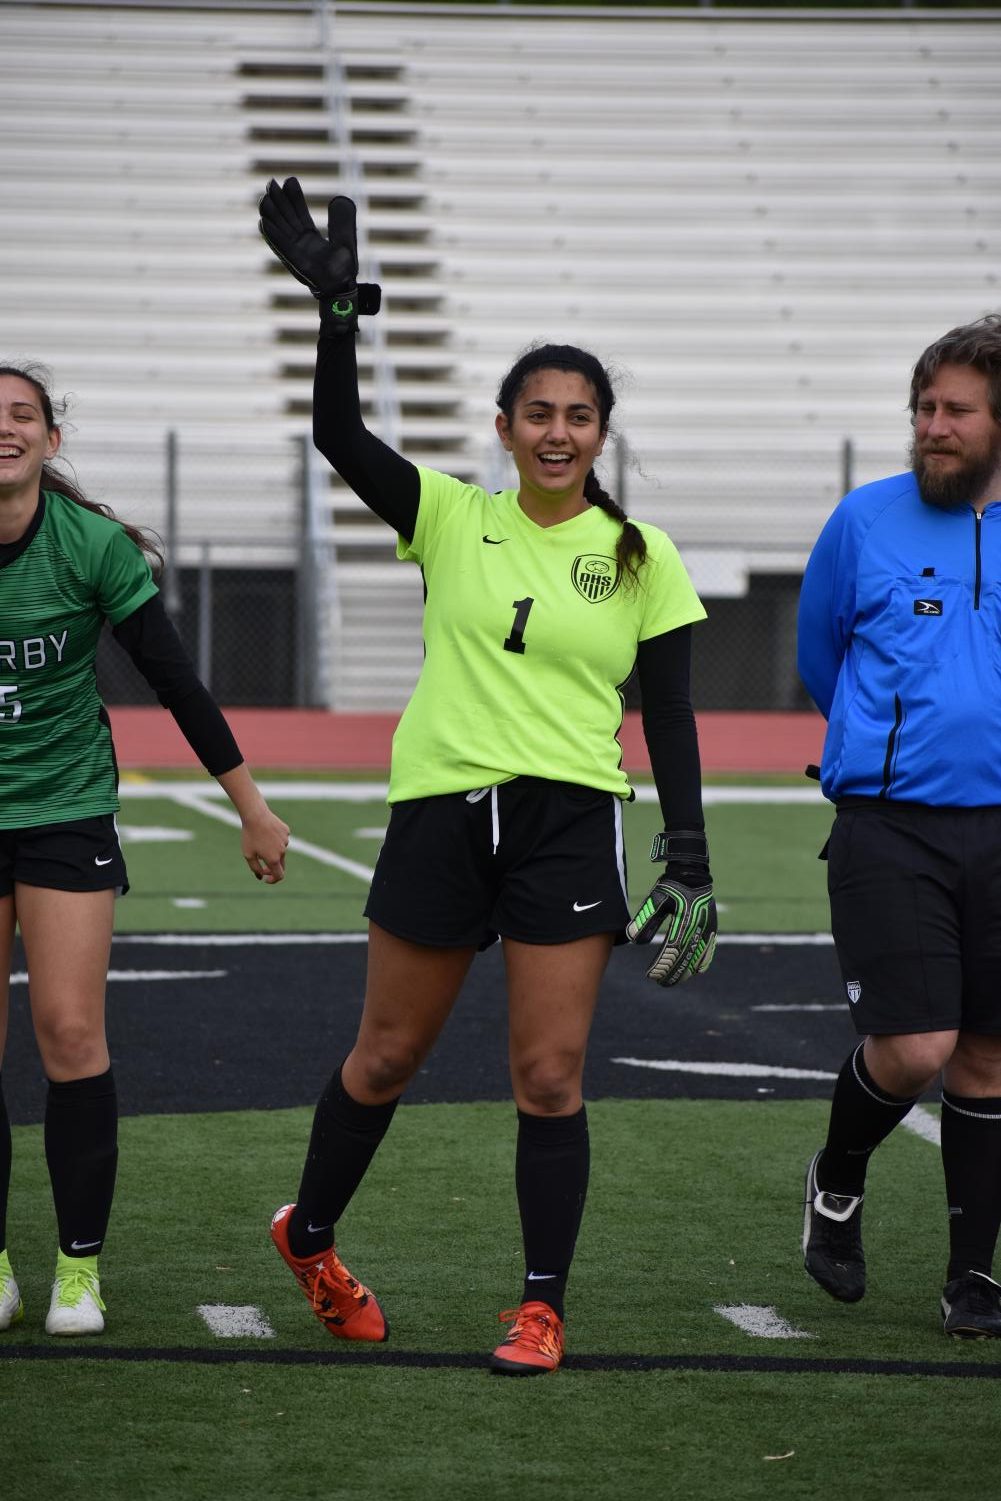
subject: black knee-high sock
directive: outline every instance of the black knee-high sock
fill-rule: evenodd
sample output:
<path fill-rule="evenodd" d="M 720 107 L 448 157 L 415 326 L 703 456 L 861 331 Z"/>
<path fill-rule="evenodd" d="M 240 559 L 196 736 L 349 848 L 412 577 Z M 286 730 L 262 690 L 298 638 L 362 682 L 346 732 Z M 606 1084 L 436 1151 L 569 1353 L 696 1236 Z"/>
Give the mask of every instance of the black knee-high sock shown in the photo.
<path fill-rule="evenodd" d="M 5 1250 L 7 1245 L 6 1237 L 7 1231 L 6 1223 L 12 1160 L 12 1135 L 2 1087 L 2 1075 L 0 1075 L 0 1251 Z"/>
<path fill-rule="evenodd" d="M 1001 1223 L 1001 1099 L 958 1096 L 942 1089 L 941 1148 L 949 1216 L 950 1251 L 947 1281 L 975 1270 L 991 1276 L 993 1257 Z"/>
<path fill-rule="evenodd" d="M 364 1175 L 391 1122 L 399 1099 L 380 1105 L 363 1105 L 352 1098 L 343 1087 L 340 1068 L 336 1070 L 317 1104 L 296 1206 L 288 1225 L 289 1244 L 294 1256 L 308 1257 L 327 1249 L 334 1243 L 334 1228 Z"/>
<path fill-rule="evenodd" d="M 522 1301 L 542 1301 L 550 1305 L 559 1317 L 563 1318 L 565 1289 L 584 1208 L 589 1176 L 589 1142 L 586 1110 L 584 1106 L 571 1117 L 540 1117 L 519 1110 L 516 1158 L 516 1188 L 523 1234 L 526 1268 Z"/>
<path fill-rule="evenodd" d="M 827 1141 L 817 1169 L 818 1186 L 830 1192 L 842 1195 L 862 1195 L 870 1155 L 909 1112 L 918 1097 L 906 1099 L 888 1094 L 873 1081 L 866 1066 L 861 1042 L 844 1063 L 834 1089 Z"/>
<path fill-rule="evenodd" d="M 64 1082 L 49 1082 L 44 1125 L 44 1145 L 58 1224 L 60 1250 L 72 1258 L 98 1255 L 102 1249 L 112 1206 L 118 1155 L 117 1140 L 117 1100 L 113 1071 L 109 1068 L 103 1075 Z"/>

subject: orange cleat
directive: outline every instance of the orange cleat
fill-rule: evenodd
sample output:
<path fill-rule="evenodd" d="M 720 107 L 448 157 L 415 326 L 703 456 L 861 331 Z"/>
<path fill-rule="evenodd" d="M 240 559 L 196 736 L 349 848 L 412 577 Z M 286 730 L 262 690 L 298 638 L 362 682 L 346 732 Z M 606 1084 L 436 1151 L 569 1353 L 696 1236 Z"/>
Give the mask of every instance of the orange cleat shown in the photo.
<path fill-rule="evenodd" d="M 388 1324 L 373 1293 L 354 1278 L 338 1257 L 333 1247 L 314 1257 L 302 1259 L 292 1255 L 288 1240 L 288 1220 L 295 1206 L 289 1203 L 275 1213 L 271 1226 L 271 1237 L 279 1253 L 292 1270 L 314 1313 L 331 1335 L 341 1339 L 380 1342 L 388 1339 Z"/>
<path fill-rule="evenodd" d="M 505 1338 L 493 1353 L 490 1363 L 492 1371 L 512 1375 L 535 1375 L 554 1371 L 559 1367 L 564 1355 L 563 1322 L 549 1305 L 540 1301 L 524 1302 L 518 1309 L 507 1310 L 498 1315 L 501 1322 L 514 1321 Z"/>

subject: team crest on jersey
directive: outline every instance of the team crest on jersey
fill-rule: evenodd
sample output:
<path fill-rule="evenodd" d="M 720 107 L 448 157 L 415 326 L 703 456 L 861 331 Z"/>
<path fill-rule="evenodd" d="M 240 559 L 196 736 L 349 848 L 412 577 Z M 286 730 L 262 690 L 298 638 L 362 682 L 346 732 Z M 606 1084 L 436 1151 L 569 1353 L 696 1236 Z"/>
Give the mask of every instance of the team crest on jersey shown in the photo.
<path fill-rule="evenodd" d="M 620 571 L 617 561 L 613 558 L 601 555 L 580 555 L 574 561 L 571 572 L 572 581 L 576 590 L 589 602 L 598 603 L 611 596 L 617 588 L 620 580 Z"/>
<path fill-rule="evenodd" d="M 861 983 L 855 980 L 850 980 L 846 982 L 846 989 L 848 998 L 851 1004 L 855 1004 L 861 999 L 862 989 Z"/>

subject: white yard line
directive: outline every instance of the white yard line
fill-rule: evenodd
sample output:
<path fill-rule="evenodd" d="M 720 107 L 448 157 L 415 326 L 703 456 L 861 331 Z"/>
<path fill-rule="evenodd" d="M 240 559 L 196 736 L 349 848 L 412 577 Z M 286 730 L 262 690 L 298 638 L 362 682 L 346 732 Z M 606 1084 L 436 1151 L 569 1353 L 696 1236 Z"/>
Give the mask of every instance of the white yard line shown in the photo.
<path fill-rule="evenodd" d="M 228 973 L 226 969 L 208 970 L 179 970 L 113 970 L 108 971 L 107 980 L 111 982 L 133 983 L 137 982 L 182 981 L 224 978 Z M 10 979 L 11 984 L 28 984 L 28 972 L 16 972 L 11 974 Z"/>
<path fill-rule="evenodd" d="M 634 1067 L 665 1071 L 729 1077 L 765 1078 L 769 1077 L 793 1079 L 836 1080 L 837 1074 L 824 1071 L 744 1063 L 643 1059 L 628 1057 L 616 1057 L 609 1060 L 613 1063 Z"/>
<path fill-rule="evenodd" d="M 179 934 L 153 933 L 114 934 L 114 943 L 190 947 L 212 946 L 235 947 L 259 945 L 354 944 L 367 943 L 367 933 L 312 933 L 304 932 L 284 933 L 277 932 L 240 934 L 184 933 Z"/>
<path fill-rule="evenodd" d="M 293 944 L 314 943 L 318 944 L 367 943 L 367 932 L 342 933 L 314 932 L 310 933 L 185 934 L 115 934 L 115 942 L 199 944 Z M 755 946 L 772 946 L 799 943 L 807 945 L 831 942 L 830 938 L 823 935 L 801 935 L 798 939 L 791 935 L 754 934 L 750 935 L 721 935 L 717 942 L 740 944 L 747 942 Z M 843 1006 L 837 1005 L 833 1009 L 840 1010 Z"/>
<path fill-rule="evenodd" d="M 258 785 L 266 799 L 349 802 L 386 801 L 389 784 L 385 781 L 357 782 L 318 779 L 298 782 L 294 781 L 262 780 Z M 819 788 L 792 786 L 726 786 L 704 786 L 702 796 L 704 805 L 745 804 L 820 804 L 826 802 Z M 225 793 L 214 780 L 130 780 L 123 778 L 119 790 L 121 799 L 176 798 L 185 793 L 216 800 L 225 800 Z M 644 804 L 658 803 L 657 789 L 648 783 L 634 787 L 636 802 Z"/>
<path fill-rule="evenodd" d="M 265 780 L 257 784 L 266 799 L 284 799 L 300 801 L 367 802 L 385 802 L 388 791 L 388 782 L 343 782 L 319 780 L 298 782 Z M 180 800 L 188 796 L 227 802 L 226 794 L 218 783 L 208 777 L 197 780 L 130 780 L 123 777 L 119 787 L 119 796 L 124 801 L 157 799 Z"/>
<path fill-rule="evenodd" d="M 248 1337 L 266 1339 L 275 1338 L 275 1332 L 265 1315 L 256 1307 L 251 1305 L 232 1305 L 204 1304 L 197 1307 L 197 1312 L 214 1335 L 223 1338 Z"/>
<path fill-rule="evenodd" d="M 752 1337 L 768 1339 L 807 1339 L 816 1337 L 810 1333 L 796 1328 L 780 1316 L 773 1306 L 741 1305 L 716 1305 L 713 1310 Z"/>
<path fill-rule="evenodd" d="M 796 946 L 830 946 L 834 943 L 831 934 L 827 932 L 797 934 L 789 933 L 770 934 L 766 933 L 722 933 L 718 935 L 717 944 L 745 946 L 789 947 Z"/>
<path fill-rule="evenodd" d="M 762 1004 L 754 1006 L 750 1009 L 755 1013 L 822 1012 L 843 1012 L 845 1002 L 833 1003 L 807 1002 L 809 1003 L 777 1004 Z"/>
<path fill-rule="evenodd" d="M 919 1105 L 913 1108 L 901 1123 L 903 1127 L 934 1145 L 939 1146 L 941 1142 L 940 1120 L 923 1106 Z"/>
<path fill-rule="evenodd" d="M 294 835 L 290 840 L 289 849 L 292 854 L 307 856 L 323 864 L 340 869 L 367 883 L 371 881 L 375 869 L 362 864 Z M 179 793 L 173 798 L 179 805 L 237 828 L 241 828 L 241 821 L 235 810 L 227 803 L 219 806 L 207 796 L 203 790 L 197 794 L 190 792 Z"/>

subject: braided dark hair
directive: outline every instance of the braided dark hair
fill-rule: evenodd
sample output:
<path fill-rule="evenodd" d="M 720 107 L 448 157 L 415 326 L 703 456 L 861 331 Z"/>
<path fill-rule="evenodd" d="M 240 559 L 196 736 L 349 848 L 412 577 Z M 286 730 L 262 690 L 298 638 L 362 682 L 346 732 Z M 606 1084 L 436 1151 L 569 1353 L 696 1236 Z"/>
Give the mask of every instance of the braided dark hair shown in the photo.
<path fill-rule="evenodd" d="M 542 344 L 528 349 L 516 362 L 501 382 L 496 399 L 498 407 L 510 423 L 513 418 L 515 403 L 529 375 L 541 369 L 555 369 L 578 373 L 592 385 L 598 407 L 601 432 L 607 432 L 616 396 L 606 369 L 594 355 L 573 345 Z M 583 492 L 584 498 L 620 523 L 622 529 L 615 549 L 620 576 L 635 583 L 648 551 L 641 532 L 603 487 L 592 466 L 586 478 Z"/>
<path fill-rule="evenodd" d="M 123 521 L 105 504 L 89 500 L 83 493 L 76 482 L 52 463 L 46 462 L 41 469 L 40 489 L 57 492 L 81 507 L 118 523 L 127 535 L 146 556 L 156 577 L 162 570 L 165 559 L 155 535 Z M 48 373 L 41 364 L 27 363 L 23 365 L 0 364 L 0 377 L 16 377 L 25 381 L 34 388 L 40 403 L 47 431 L 51 433 L 59 427 L 55 412 L 55 405 L 49 391 Z"/>

